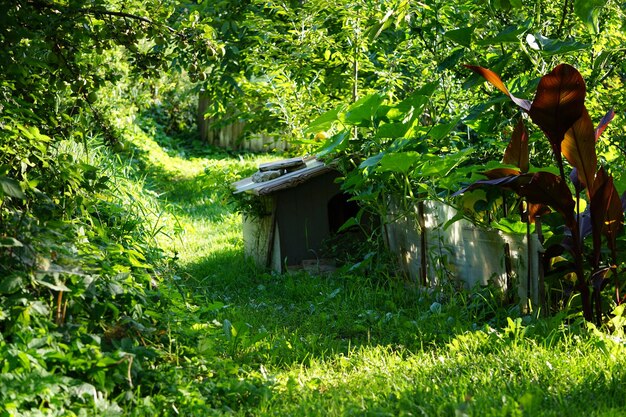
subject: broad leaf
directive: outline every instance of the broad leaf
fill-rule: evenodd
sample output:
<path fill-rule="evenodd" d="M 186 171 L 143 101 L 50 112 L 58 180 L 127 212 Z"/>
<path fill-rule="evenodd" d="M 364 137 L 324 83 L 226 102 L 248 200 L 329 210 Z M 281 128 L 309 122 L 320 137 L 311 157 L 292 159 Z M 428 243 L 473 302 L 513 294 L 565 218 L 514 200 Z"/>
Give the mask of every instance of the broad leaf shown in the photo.
<path fill-rule="evenodd" d="M 0 280 L 0 294 L 4 295 L 13 293 L 24 287 L 27 281 L 21 272 L 14 272 L 4 276 Z"/>
<path fill-rule="evenodd" d="M 569 177 L 576 191 L 576 192 L 580 194 L 585 188 L 585 185 L 579 180 L 578 169 L 574 167 L 570 173 Z"/>
<path fill-rule="evenodd" d="M 3 194 L 20 199 L 24 199 L 25 197 L 24 193 L 18 181 L 8 177 L 4 176 L 0 176 L 0 186 L 2 190 Z"/>
<path fill-rule="evenodd" d="M 340 150 L 344 149 L 347 144 L 347 140 L 350 134 L 350 129 L 346 129 L 340 132 L 339 132 L 328 139 L 327 140 L 322 148 L 317 152 L 317 156 L 321 157 L 331 153 L 336 150 Z"/>
<path fill-rule="evenodd" d="M 450 39 L 458 44 L 469 48 L 471 45 L 472 36 L 475 28 L 474 26 L 470 26 L 470 27 L 455 29 L 445 32 L 444 36 Z"/>
<path fill-rule="evenodd" d="M 23 245 L 20 241 L 12 237 L 0 237 L 0 247 L 22 247 Z"/>
<path fill-rule="evenodd" d="M 521 175 L 509 175 L 496 178 L 477 181 L 467 187 L 456 192 L 451 197 L 455 197 L 468 191 L 470 191 L 487 186 L 494 186 L 506 189 L 516 190 L 518 187 L 518 183 Z"/>
<path fill-rule="evenodd" d="M 410 126 L 406 123 L 400 122 L 396 122 L 394 123 L 389 123 L 381 124 L 376 131 L 375 138 L 396 138 L 404 136 Z"/>
<path fill-rule="evenodd" d="M 566 133 L 563 141 L 561 145 L 563 154 L 570 164 L 575 167 L 577 176 L 582 188 L 587 187 L 591 191 L 597 167 L 597 160 L 595 148 L 595 134 L 591 119 L 586 109 L 584 109 L 581 116 Z"/>
<path fill-rule="evenodd" d="M 453 67 L 456 67 L 458 63 L 465 54 L 466 50 L 462 48 L 458 48 L 445 58 L 438 63 L 437 67 L 437 71 L 440 72 Z"/>
<path fill-rule="evenodd" d="M 598 125 L 595 130 L 595 137 L 596 141 L 597 141 L 608 125 L 611 122 L 615 115 L 615 113 L 613 109 L 612 109 L 607 112 Z"/>
<path fill-rule="evenodd" d="M 514 130 L 510 141 L 505 151 L 502 163 L 514 165 L 520 168 L 521 173 L 527 172 L 529 168 L 528 132 L 526 129 L 522 118 L 520 118 Z"/>
<path fill-rule="evenodd" d="M 459 123 L 461 119 L 459 116 L 452 121 L 448 123 L 444 124 L 439 124 L 432 127 L 428 133 L 428 135 L 431 139 L 435 141 L 439 141 L 447 136 Z"/>
<path fill-rule="evenodd" d="M 488 69 L 478 66 L 466 65 L 464 66 L 480 75 L 491 84 L 509 97 L 515 103 L 521 108 L 526 111 L 529 111 L 531 108 L 531 104 L 528 100 L 520 99 L 512 95 L 508 90 L 500 78 L 498 74 Z"/>
<path fill-rule="evenodd" d="M 421 177 L 436 177 L 441 179 L 440 184 L 452 173 L 458 165 L 464 162 L 466 158 L 474 152 L 474 148 L 469 148 L 462 151 L 459 151 L 453 154 L 443 155 L 434 155 L 433 157 L 429 158 L 417 168 L 416 173 Z"/>
<path fill-rule="evenodd" d="M 581 43 L 574 40 L 565 40 L 565 41 L 547 38 L 538 33 L 534 35 L 529 34 L 526 40 L 533 49 L 539 49 L 545 55 L 549 56 L 563 54 L 588 49 L 591 45 Z"/>
<path fill-rule="evenodd" d="M 622 202 L 615 188 L 612 177 L 606 174 L 605 168 L 601 167 L 596 176 L 594 187 L 594 191 L 591 198 L 591 218 L 594 253 L 594 265 L 598 266 L 601 249 L 601 234 L 605 235 L 607 239 L 607 244 L 614 254 L 616 250 L 616 239 L 623 226 L 624 214 L 622 206 Z"/>
<path fill-rule="evenodd" d="M 494 37 L 481 40 L 476 43 L 479 45 L 495 45 L 503 43 L 514 43 L 519 42 L 520 36 L 524 34 L 529 28 L 530 22 L 526 22 L 523 26 L 512 25 L 505 28 Z"/>
<path fill-rule="evenodd" d="M 371 94 L 360 99 L 347 108 L 344 114 L 340 114 L 339 117 L 343 122 L 353 125 L 360 126 L 368 126 L 375 115 L 377 110 L 384 100 L 384 97 L 378 94 Z"/>
<path fill-rule="evenodd" d="M 401 152 L 386 154 L 383 157 L 380 161 L 377 171 L 384 172 L 389 171 L 394 172 L 407 173 L 422 157 L 422 155 L 413 151 Z"/>
<path fill-rule="evenodd" d="M 547 206 L 543 204 L 527 203 L 527 208 L 525 214 L 526 220 L 532 224 L 536 223 L 535 222 L 536 217 L 540 217 L 545 215 L 551 213 L 551 209 Z"/>
<path fill-rule="evenodd" d="M 521 171 L 516 169 L 510 168 L 495 168 L 481 173 L 489 179 L 496 179 L 511 176 L 516 176 L 521 174 Z"/>
<path fill-rule="evenodd" d="M 346 106 L 342 105 L 326 112 L 321 115 L 316 119 L 306 128 L 305 133 L 314 133 L 327 130 L 332 126 L 332 124 L 338 120 L 338 114 L 344 110 Z"/>
<path fill-rule="evenodd" d="M 368 158 L 359 165 L 359 169 L 365 169 L 371 167 L 376 166 L 386 153 L 385 151 L 379 153 Z"/>
<path fill-rule="evenodd" d="M 607 6 L 608 0 L 576 0 L 574 4 L 574 13 L 580 18 L 590 31 L 596 34 L 599 33 L 599 18 L 603 7 Z"/>
<path fill-rule="evenodd" d="M 611 269 L 610 267 L 604 267 L 594 272 L 591 277 L 591 281 L 593 288 L 597 291 L 601 291 L 605 286 L 607 282 L 606 277 Z"/>
<path fill-rule="evenodd" d="M 547 172 L 540 171 L 534 174 L 525 174 L 519 177 L 522 179 L 532 175 L 529 181 L 520 181 L 519 185 L 516 191 L 518 195 L 526 198 L 529 203 L 547 205 L 558 212 L 564 217 L 566 225 L 573 230 L 577 230 L 577 226 L 574 213 L 575 205 L 572 195 L 567 185 L 560 176 Z"/>
<path fill-rule="evenodd" d="M 567 131 L 582 115 L 584 108 L 584 102 L 586 91 L 584 80 L 578 71 L 572 66 L 565 64 L 559 64 L 552 72 L 541 78 L 535 97 L 529 112 L 531 119 L 539 126 L 549 139 L 558 163 L 561 164 L 561 144 Z"/>

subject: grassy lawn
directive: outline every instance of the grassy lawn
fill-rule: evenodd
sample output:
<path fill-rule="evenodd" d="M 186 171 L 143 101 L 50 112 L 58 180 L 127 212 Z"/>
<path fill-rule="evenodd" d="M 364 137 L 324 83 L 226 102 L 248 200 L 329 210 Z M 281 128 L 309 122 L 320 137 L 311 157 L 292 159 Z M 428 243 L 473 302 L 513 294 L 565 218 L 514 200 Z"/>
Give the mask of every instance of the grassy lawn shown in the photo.
<path fill-rule="evenodd" d="M 159 239 L 166 253 L 179 259 L 175 278 L 162 284 L 174 301 L 167 322 L 170 355 L 160 367 L 145 372 L 144 381 L 154 381 L 153 401 L 163 404 L 162 415 L 355 416 L 620 416 L 626 408 L 623 384 L 626 380 L 626 344 L 620 333 L 600 333 L 574 317 L 566 321 L 564 316 L 541 320 L 520 316 L 516 309 L 500 305 L 498 295 L 488 288 L 469 293 L 457 293 L 450 289 L 426 292 L 379 269 L 317 277 L 304 274 L 276 275 L 255 269 L 243 256 L 240 216 L 227 204 L 228 184 L 253 171 L 258 163 L 271 157 L 244 155 L 229 156 L 219 152 L 194 158 L 165 152 L 147 138 L 140 146 L 153 166 L 145 175 L 145 186 L 156 192 L 157 216 L 164 232 Z"/>

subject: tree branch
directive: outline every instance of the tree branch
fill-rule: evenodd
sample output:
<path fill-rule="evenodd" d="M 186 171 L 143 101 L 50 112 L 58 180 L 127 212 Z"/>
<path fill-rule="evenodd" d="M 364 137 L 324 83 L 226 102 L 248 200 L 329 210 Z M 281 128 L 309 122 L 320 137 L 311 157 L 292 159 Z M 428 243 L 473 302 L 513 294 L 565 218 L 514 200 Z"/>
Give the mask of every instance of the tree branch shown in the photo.
<path fill-rule="evenodd" d="M 567 14 L 568 4 L 568 0 L 564 0 L 563 9 L 561 20 L 559 26 L 557 30 L 557 36 L 559 37 L 562 35 L 562 31 L 566 20 Z"/>
<path fill-rule="evenodd" d="M 67 6 L 63 6 L 46 2 L 47 1 L 35 0 L 27 0 L 27 2 L 36 8 L 45 9 L 52 9 L 59 13 L 62 13 L 70 11 L 74 13 L 87 15 L 100 16 L 112 16 L 131 19 L 155 26 L 162 26 L 170 32 L 172 33 L 176 33 L 175 29 L 168 26 L 160 24 L 148 18 L 130 13 L 118 11 L 114 11 L 100 8 L 83 8 L 71 10 Z M 61 8 L 65 8 L 65 10 L 61 10 Z"/>

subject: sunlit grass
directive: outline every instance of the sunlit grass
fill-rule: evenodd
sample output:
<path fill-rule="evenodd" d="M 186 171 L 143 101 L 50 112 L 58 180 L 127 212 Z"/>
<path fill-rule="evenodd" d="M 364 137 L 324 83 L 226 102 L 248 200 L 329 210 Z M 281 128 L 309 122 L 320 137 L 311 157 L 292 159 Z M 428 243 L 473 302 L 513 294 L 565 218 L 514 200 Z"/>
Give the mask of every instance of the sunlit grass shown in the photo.
<path fill-rule="evenodd" d="M 259 163 L 272 158 L 266 155 L 226 157 L 221 153 L 190 159 L 166 153 L 144 136 L 143 150 L 152 165 L 142 183 L 157 196 L 163 234 L 158 239 L 166 253 L 178 255 L 177 280 L 170 294 L 174 304 L 169 319 L 171 360 L 158 369 L 156 375 L 186 393 L 163 402 L 170 413 L 187 409 L 187 415 L 329 416 L 516 416 L 619 415 L 626 405 L 621 386 L 626 378 L 626 346 L 622 340 L 590 331 L 577 317 L 564 324 L 563 317 L 539 320 L 519 316 L 518 310 L 501 305 L 499 295 L 487 288 L 473 294 L 459 294 L 448 288 L 433 292 L 423 291 L 382 269 L 316 277 L 303 273 L 279 275 L 257 270 L 243 258 L 240 216 L 228 204 L 229 184 L 254 170 Z"/>

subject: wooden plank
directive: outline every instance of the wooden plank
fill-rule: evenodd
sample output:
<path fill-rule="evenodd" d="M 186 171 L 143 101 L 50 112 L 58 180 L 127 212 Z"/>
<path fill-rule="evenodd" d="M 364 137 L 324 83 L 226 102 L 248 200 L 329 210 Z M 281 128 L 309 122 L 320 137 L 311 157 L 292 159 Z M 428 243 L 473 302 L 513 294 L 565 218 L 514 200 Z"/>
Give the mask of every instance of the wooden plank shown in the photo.
<path fill-rule="evenodd" d="M 301 169 L 306 167 L 306 165 L 303 157 L 296 157 L 279 161 L 264 163 L 260 164 L 258 168 L 260 172 L 275 170 L 282 170 Z"/>
<path fill-rule="evenodd" d="M 294 187 L 303 183 L 317 176 L 330 171 L 336 170 L 335 164 L 331 163 L 327 165 L 320 161 L 316 160 L 312 160 L 307 164 L 307 168 L 297 171 L 287 173 L 279 177 L 269 181 L 258 183 L 253 183 L 250 177 L 236 182 L 230 185 L 235 189 L 234 193 L 248 192 L 257 195 L 266 195 L 281 190 Z"/>

